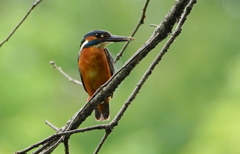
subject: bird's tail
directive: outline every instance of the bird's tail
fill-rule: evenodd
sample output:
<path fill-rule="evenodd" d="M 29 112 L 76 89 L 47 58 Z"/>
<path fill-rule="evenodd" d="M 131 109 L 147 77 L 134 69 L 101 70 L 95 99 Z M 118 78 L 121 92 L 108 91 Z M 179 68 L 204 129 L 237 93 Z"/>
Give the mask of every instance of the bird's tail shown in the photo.
<path fill-rule="evenodd" d="M 108 97 L 102 104 L 98 105 L 95 109 L 95 117 L 97 121 L 104 121 L 109 120 L 110 116 L 109 103 L 110 97 Z"/>

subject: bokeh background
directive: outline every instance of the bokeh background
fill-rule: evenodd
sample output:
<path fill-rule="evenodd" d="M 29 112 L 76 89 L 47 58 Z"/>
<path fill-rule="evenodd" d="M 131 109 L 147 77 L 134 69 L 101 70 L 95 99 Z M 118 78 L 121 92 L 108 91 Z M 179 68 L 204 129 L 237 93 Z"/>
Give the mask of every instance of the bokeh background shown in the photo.
<path fill-rule="evenodd" d="M 100 152 L 102 154 L 136 154 L 227 154 L 240 154 L 240 38 L 240 0 L 204 0 L 197 3 L 184 26 L 181 34 L 156 68 L 114 131 L 109 137 Z M 79 79 L 77 67 L 77 56 L 80 42 L 84 34 L 94 29 L 102 29 L 107 30 L 114 34 L 129 36 L 140 19 L 145 0 L 124 0 L 120 1 L 104 0 L 87 0 L 83 1 L 75 0 L 68 1 L 64 0 L 43 0 L 34 10 L 29 17 L 17 31 L 9 41 L 0 48 L 0 154 L 6 154 L 21 150 L 55 133 L 50 127 L 43 123 L 46 119 L 58 127 L 62 127 L 83 105 L 88 97 L 83 88 L 70 82 L 61 74 L 50 66 L 48 62 L 52 60 L 73 78 Z M 132 42 L 116 66 L 118 70 L 151 35 L 155 29 L 149 24 L 158 24 L 163 18 L 173 4 L 175 0 L 152 0 L 149 5 L 145 22 L 136 35 L 136 41 Z M 16 25 L 35 1 L 31 0 L 0 0 L 0 42 L 4 39 Z M 117 89 L 111 102 L 111 117 L 115 116 L 151 62 L 160 50 L 163 44 L 162 43 L 146 57 Z M 87 154 L 92 153 L 104 133 L 103 131 L 93 131 L 85 133 L 74 135 L 70 142 L 70 149 L 73 154 Z M 114 58 L 124 43 L 118 43 L 108 46 Z M 81 127 L 99 124 L 91 115 Z M 63 153 L 63 145 L 56 149 L 55 154 Z"/>

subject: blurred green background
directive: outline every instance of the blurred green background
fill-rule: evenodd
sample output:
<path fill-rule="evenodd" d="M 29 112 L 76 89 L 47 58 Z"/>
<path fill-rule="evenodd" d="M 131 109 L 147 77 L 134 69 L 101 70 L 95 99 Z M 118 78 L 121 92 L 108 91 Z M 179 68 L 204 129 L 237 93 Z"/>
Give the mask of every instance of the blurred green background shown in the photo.
<path fill-rule="evenodd" d="M 102 154 L 120 154 L 124 153 L 131 154 L 227 154 L 240 154 L 240 53 L 240 0 L 204 0 L 197 3 L 184 26 L 181 34 L 159 64 L 112 134 L 111 134 L 100 152 Z M 107 30 L 116 35 L 129 36 L 139 21 L 145 1 L 141 0 L 124 0 L 120 1 L 102 0 L 88 0 L 83 1 L 77 0 L 66 1 L 62 0 L 44 0 L 35 9 L 28 18 L 10 40 L 0 48 L 0 154 L 6 154 L 21 150 L 45 138 L 54 133 L 52 129 L 43 123 L 46 119 L 58 127 L 62 127 L 85 102 L 88 96 L 82 87 L 71 83 L 62 75 L 50 66 L 48 62 L 52 60 L 73 78 L 79 79 L 76 61 L 80 42 L 84 34 L 94 29 L 102 29 Z M 132 42 L 121 59 L 115 67 L 119 69 L 151 35 L 155 29 L 149 24 L 158 24 L 163 18 L 173 4 L 175 0 L 152 0 L 149 5 L 145 22 L 135 36 L 137 40 Z M 0 5 L 0 42 L 4 39 L 22 18 L 35 0 L 1 0 Z M 146 57 L 117 89 L 111 102 L 111 118 L 113 118 L 136 85 L 144 72 L 160 50 L 162 43 Z M 74 135 L 70 142 L 70 149 L 73 154 L 88 154 L 92 153 L 104 133 L 103 131 L 93 131 L 85 133 Z M 124 43 L 116 43 L 108 47 L 115 57 Z M 82 126 L 83 127 L 100 124 L 91 115 Z M 63 153 L 63 146 L 59 146 L 54 154 Z"/>

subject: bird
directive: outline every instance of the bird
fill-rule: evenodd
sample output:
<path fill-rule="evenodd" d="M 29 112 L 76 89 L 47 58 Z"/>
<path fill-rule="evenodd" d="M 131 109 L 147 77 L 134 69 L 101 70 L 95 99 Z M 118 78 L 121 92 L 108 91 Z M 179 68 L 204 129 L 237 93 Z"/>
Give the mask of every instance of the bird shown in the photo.
<path fill-rule="evenodd" d="M 106 46 L 114 42 L 124 42 L 133 40 L 133 38 L 129 37 L 113 35 L 109 32 L 104 30 L 93 30 L 85 34 L 81 42 L 80 49 L 78 55 L 78 68 L 83 86 L 85 90 L 89 96 L 87 100 L 89 100 L 91 97 L 99 87 L 108 81 L 115 72 L 114 65 L 114 61 L 109 51 Z M 104 121 L 109 120 L 110 116 L 109 102 L 113 94 L 108 97 L 95 108 L 95 117 L 97 121 Z"/>

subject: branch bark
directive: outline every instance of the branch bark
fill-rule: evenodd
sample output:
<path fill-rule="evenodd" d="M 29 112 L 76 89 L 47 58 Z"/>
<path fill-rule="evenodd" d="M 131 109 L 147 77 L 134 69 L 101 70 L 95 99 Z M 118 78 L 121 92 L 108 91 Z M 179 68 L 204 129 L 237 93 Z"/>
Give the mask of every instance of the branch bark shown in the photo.
<path fill-rule="evenodd" d="M 22 19 L 16 26 L 12 31 L 0 44 L 0 49 L 1 47 L 1 46 L 9 40 L 16 31 L 26 19 L 30 14 L 32 11 L 42 0 L 38 0 L 34 3 L 33 3 L 31 7 L 24 17 Z"/>

